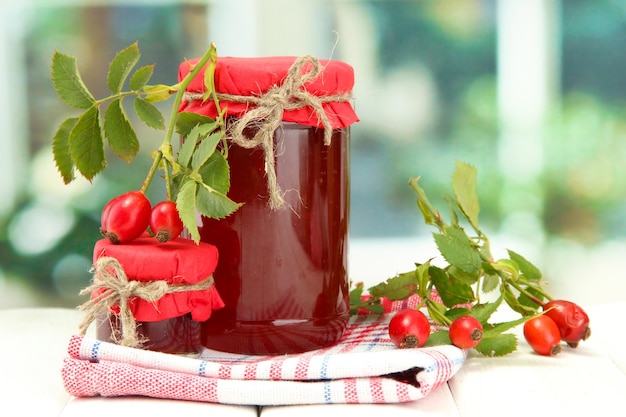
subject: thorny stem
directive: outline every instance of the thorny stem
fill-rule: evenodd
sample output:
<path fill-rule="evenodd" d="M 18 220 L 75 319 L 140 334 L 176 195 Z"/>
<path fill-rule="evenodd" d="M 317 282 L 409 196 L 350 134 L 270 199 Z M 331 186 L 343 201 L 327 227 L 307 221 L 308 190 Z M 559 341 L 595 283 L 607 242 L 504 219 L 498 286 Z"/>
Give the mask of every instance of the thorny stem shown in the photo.
<path fill-rule="evenodd" d="M 212 42 L 209 48 L 193 67 L 187 75 L 177 86 L 178 90 L 175 96 L 171 111 L 169 123 L 166 132 L 162 145 L 156 152 L 153 163 L 146 178 L 141 186 L 140 191 L 145 192 L 152 180 L 156 171 L 159 166 L 164 154 L 163 149 L 171 148 L 171 143 L 176 124 L 178 113 L 182 100 L 184 94 L 188 86 L 214 54 L 215 46 Z M 168 164 L 166 162 L 164 169 L 166 172 L 166 187 L 169 199 L 171 196 L 171 187 Z"/>

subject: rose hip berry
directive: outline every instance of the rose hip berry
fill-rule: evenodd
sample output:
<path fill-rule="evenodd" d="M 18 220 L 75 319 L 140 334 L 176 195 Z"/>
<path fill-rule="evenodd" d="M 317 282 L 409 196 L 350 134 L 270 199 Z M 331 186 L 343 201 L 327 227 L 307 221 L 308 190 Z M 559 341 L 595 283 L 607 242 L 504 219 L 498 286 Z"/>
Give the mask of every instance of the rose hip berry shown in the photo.
<path fill-rule="evenodd" d="M 175 202 L 167 200 L 169 201 L 163 201 L 157 204 L 152 208 L 149 224 L 150 228 L 159 242 L 165 242 L 177 238 L 181 233 L 184 227 L 179 215 Z"/>
<path fill-rule="evenodd" d="M 572 302 L 564 300 L 553 300 L 543 305 L 543 309 L 546 315 L 550 317 L 556 324 L 559 329 L 562 340 L 572 347 L 577 347 L 580 341 L 588 339 L 591 333 L 589 325 L 589 318 L 585 311 L 578 305 Z"/>
<path fill-rule="evenodd" d="M 390 338 L 395 345 L 400 348 L 412 348 L 424 346 L 430 335 L 430 323 L 425 315 L 419 310 L 409 308 L 398 311 L 391 319 L 388 330 Z"/>
<path fill-rule="evenodd" d="M 151 209 L 151 205 L 148 199 L 142 192 L 136 191 L 131 191 L 111 199 L 104 207 L 101 217 L 101 226 L 100 230 L 101 234 L 115 244 L 126 243 L 135 239 L 145 232 L 148 227 Z"/>
<path fill-rule="evenodd" d="M 543 314 L 538 316 L 537 316 L 524 323 L 523 331 L 525 339 L 533 349 L 536 352 L 541 355 L 548 356 L 554 356 L 561 352 L 561 339 L 559 330 L 557 324 L 548 316 Z"/>
<path fill-rule="evenodd" d="M 452 343 L 456 346 L 462 349 L 470 349 L 479 344 L 482 339 L 483 333 L 483 326 L 477 319 L 471 316 L 463 316 L 454 320 L 450 326 L 449 331 L 449 336 Z"/>

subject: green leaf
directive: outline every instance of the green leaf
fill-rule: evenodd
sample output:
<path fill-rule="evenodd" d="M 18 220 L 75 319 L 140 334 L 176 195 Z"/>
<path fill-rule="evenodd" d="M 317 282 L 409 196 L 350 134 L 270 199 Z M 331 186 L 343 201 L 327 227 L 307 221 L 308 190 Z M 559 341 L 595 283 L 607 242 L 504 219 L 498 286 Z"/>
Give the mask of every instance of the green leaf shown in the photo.
<path fill-rule="evenodd" d="M 452 344 L 450 339 L 448 330 L 439 330 L 431 333 L 427 341 L 423 346 L 428 347 L 444 345 L 448 345 Z"/>
<path fill-rule="evenodd" d="M 135 133 L 129 121 L 123 108 L 121 99 L 114 99 L 109 105 L 105 113 L 104 120 L 104 131 L 111 148 L 120 158 L 129 163 L 134 159 L 139 149 L 139 142 Z"/>
<path fill-rule="evenodd" d="M 495 290 L 500 282 L 500 278 L 495 274 L 485 274 L 483 280 L 482 287 L 482 291 L 485 293 L 491 292 L 491 291 Z"/>
<path fill-rule="evenodd" d="M 223 194 L 203 184 L 198 189 L 196 202 L 198 210 L 200 213 L 207 217 L 217 219 L 221 219 L 226 217 L 238 209 L 242 205 L 233 201 Z"/>
<path fill-rule="evenodd" d="M 209 117 L 200 114 L 189 112 L 180 112 L 177 117 L 176 124 L 176 131 L 179 135 L 183 137 L 187 137 L 190 133 L 192 129 L 199 125 L 211 125 L 212 127 L 211 131 L 215 130 L 217 123 Z"/>
<path fill-rule="evenodd" d="M 89 109 L 95 104 L 95 100 L 83 82 L 78 69 L 75 56 L 74 57 L 55 51 L 52 61 L 51 72 L 52 84 L 58 96 L 67 104 L 72 107 L 80 109 Z"/>
<path fill-rule="evenodd" d="M 205 67 L 204 76 L 204 81 L 205 91 L 203 95 L 203 100 L 208 100 L 213 92 L 214 86 L 214 75 L 217 63 L 217 52 L 215 47 L 212 43 L 209 51 L 211 58 L 207 63 Z"/>
<path fill-rule="evenodd" d="M 431 225 L 437 225 L 438 223 L 439 215 L 438 211 L 434 208 L 427 197 L 426 193 L 422 187 L 418 184 L 420 179 L 419 177 L 417 178 L 413 178 L 409 180 L 409 184 L 415 193 L 417 197 L 417 204 L 423 217 L 426 224 Z"/>
<path fill-rule="evenodd" d="M 501 293 L 503 296 L 505 301 L 509 306 L 513 310 L 523 315 L 532 315 L 536 313 L 536 308 L 529 307 L 520 303 L 520 302 L 513 292 L 511 290 L 508 285 L 503 284 L 499 287 L 501 288 Z"/>
<path fill-rule="evenodd" d="M 71 157 L 80 173 L 88 180 L 91 181 L 95 175 L 102 171 L 106 165 L 106 161 L 100 123 L 100 113 L 98 107 L 94 105 L 80 116 L 70 133 L 69 140 L 69 149 Z"/>
<path fill-rule="evenodd" d="M 75 177 L 74 172 L 74 164 L 70 155 L 69 146 L 69 139 L 71 131 L 77 122 L 79 118 L 68 118 L 60 124 L 52 140 L 52 151 L 56 166 L 60 173 L 65 184 L 68 184 L 73 181 Z"/>
<path fill-rule="evenodd" d="M 109 69 L 107 75 L 107 83 L 108 87 L 113 94 L 119 94 L 121 91 L 124 83 L 130 73 L 139 60 L 141 55 L 138 46 L 138 42 L 135 42 L 124 49 L 118 52 L 109 65 Z"/>
<path fill-rule="evenodd" d="M 200 237 L 197 223 L 196 196 L 198 186 L 196 182 L 192 180 L 188 180 L 182 184 L 176 198 L 176 206 L 183 224 L 188 230 L 193 240 L 196 244 L 200 241 Z"/>
<path fill-rule="evenodd" d="M 161 130 L 165 128 L 165 121 L 163 116 L 156 106 L 144 99 L 137 97 L 134 102 L 134 107 L 137 114 L 140 119 L 148 126 L 152 128 Z"/>
<path fill-rule="evenodd" d="M 429 274 L 430 265 L 431 260 L 429 259 L 428 261 L 422 264 L 417 265 L 415 272 L 417 279 L 418 286 L 417 291 L 418 295 L 423 299 L 427 297 L 429 292 L 428 285 L 430 277 Z"/>
<path fill-rule="evenodd" d="M 223 194 L 227 194 L 230 188 L 230 172 L 228 162 L 220 152 L 214 152 L 206 163 L 199 170 L 203 183 Z"/>
<path fill-rule="evenodd" d="M 505 355 L 514 352 L 517 348 L 518 342 L 516 336 L 512 334 L 500 334 L 492 338 L 487 338 L 483 337 L 481 341 L 474 349 L 485 356 L 492 357 L 504 356 Z"/>
<path fill-rule="evenodd" d="M 477 191 L 477 173 L 476 168 L 469 164 L 463 162 L 457 161 L 455 170 L 452 179 L 452 186 L 460 209 L 473 226 L 477 228 L 480 209 L 479 201 Z"/>
<path fill-rule="evenodd" d="M 412 272 L 401 273 L 368 289 L 368 292 L 374 297 L 385 297 L 391 300 L 402 300 L 407 298 L 417 292 L 417 277 L 415 271 L 410 271 Z"/>
<path fill-rule="evenodd" d="M 164 101 L 168 99 L 177 92 L 176 90 L 171 87 L 167 85 L 161 84 L 156 85 L 147 85 L 143 87 L 143 93 L 145 93 L 144 99 L 152 103 L 157 102 Z"/>
<path fill-rule="evenodd" d="M 192 155 L 191 166 L 194 170 L 199 168 L 205 164 L 214 153 L 216 149 L 217 145 L 223 137 L 222 132 L 212 134 L 202 140 L 196 150 Z"/>
<path fill-rule="evenodd" d="M 437 290 L 439 295 L 444 303 L 448 307 L 452 307 L 459 304 L 469 303 L 475 301 L 473 290 L 469 285 L 455 277 L 448 274 L 442 269 L 432 265 L 429 269 L 431 280 Z"/>
<path fill-rule="evenodd" d="M 533 264 L 521 255 L 511 250 L 507 250 L 510 259 L 514 261 L 518 265 L 520 272 L 529 278 L 529 279 L 538 281 L 542 278 L 542 274 L 540 270 Z"/>
<path fill-rule="evenodd" d="M 511 321 L 492 324 L 484 326 L 483 338 L 492 338 L 497 336 L 501 334 L 522 324 L 536 316 L 524 316 L 522 317 Z"/>
<path fill-rule="evenodd" d="M 138 91 L 142 89 L 149 81 L 152 77 L 155 65 L 154 64 L 150 65 L 147 65 L 140 68 L 132 75 L 130 80 L 129 85 L 132 91 Z"/>
<path fill-rule="evenodd" d="M 427 298 L 426 306 L 430 317 L 435 323 L 442 325 L 449 325 L 449 321 L 446 315 L 447 307 L 437 302 Z"/>
<path fill-rule="evenodd" d="M 492 302 L 478 304 L 473 307 L 470 315 L 474 317 L 482 323 L 486 323 L 494 312 L 495 312 L 502 303 L 503 298 L 501 295 L 496 301 Z"/>
<path fill-rule="evenodd" d="M 435 233 L 433 234 L 437 246 L 441 254 L 449 263 L 466 272 L 471 274 L 475 274 L 479 272 L 482 263 L 480 255 L 477 251 L 474 244 L 460 227 L 450 226 L 445 228 L 445 234 Z"/>

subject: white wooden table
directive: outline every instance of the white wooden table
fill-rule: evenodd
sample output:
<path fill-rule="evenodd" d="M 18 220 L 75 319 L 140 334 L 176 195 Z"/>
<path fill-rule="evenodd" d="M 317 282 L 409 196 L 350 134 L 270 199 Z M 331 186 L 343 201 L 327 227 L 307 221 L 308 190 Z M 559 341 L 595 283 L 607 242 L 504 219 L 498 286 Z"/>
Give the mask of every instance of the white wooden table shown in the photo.
<path fill-rule="evenodd" d="M 64 391 L 60 373 L 69 337 L 76 332 L 82 314 L 73 309 L 29 308 L 0 310 L 0 416 L 67 417 L 130 415 L 159 416 L 262 416 L 266 417 L 342 416 L 460 416 L 464 417 L 515 416 L 626 416 L 626 333 L 623 318 L 626 307 L 626 294 L 619 301 L 601 302 L 583 305 L 591 319 L 592 337 L 575 349 L 565 347 L 557 357 L 544 357 L 534 354 L 521 336 L 521 328 L 516 329 L 520 342 L 518 351 L 502 358 L 485 358 L 471 352 L 465 365 L 448 383 L 422 400 L 398 405 L 325 405 L 274 407 L 233 406 L 142 398 L 72 398 Z"/>

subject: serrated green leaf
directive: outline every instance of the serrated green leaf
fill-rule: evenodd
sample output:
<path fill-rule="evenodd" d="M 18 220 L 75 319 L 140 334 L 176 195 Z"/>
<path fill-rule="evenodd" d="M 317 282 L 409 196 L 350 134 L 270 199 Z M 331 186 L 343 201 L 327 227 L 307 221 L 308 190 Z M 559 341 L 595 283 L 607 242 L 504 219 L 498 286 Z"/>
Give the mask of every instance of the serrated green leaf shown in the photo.
<path fill-rule="evenodd" d="M 464 162 L 457 161 L 455 170 L 452 179 L 452 185 L 459 207 L 461 211 L 474 227 L 478 227 L 478 220 L 480 209 L 479 200 L 477 192 L 477 169 L 471 165 Z"/>
<path fill-rule="evenodd" d="M 445 234 L 441 233 L 434 233 L 434 238 L 440 253 L 449 263 L 466 272 L 472 274 L 478 273 L 481 267 L 482 261 L 480 255 L 477 251 L 473 243 L 461 228 L 453 226 L 449 226 L 445 228 Z"/>
<path fill-rule="evenodd" d="M 140 119 L 148 126 L 155 129 L 163 130 L 165 127 L 165 121 L 163 116 L 156 106 L 144 99 L 137 97 L 134 102 L 134 107 L 137 114 Z"/>
<path fill-rule="evenodd" d="M 445 314 L 446 317 L 453 321 L 455 319 L 464 316 L 470 315 L 471 311 L 471 309 L 470 308 L 462 307 L 455 307 L 448 309 Z"/>
<path fill-rule="evenodd" d="M 80 116 L 70 133 L 69 140 L 69 151 L 73 162 L 78 170 L 87 180 L 91 181 L 95 175 L 102 171 L 106 165 L 106 161 L 100 123 L 100 113 L 98 107 L 94 105 Z"/>
<path fill-rule="evenodd" d="M 109 105 L 105 113 L 104 120 L 104 129 L 109 145 L 115 154 L 125 161 L 129 163 L 134 159 L 139 149 L 139 142 L 135 133 L 129 121 L 123 108 L 121 99 L 113 99 Z"/>
<path fill-rule="evenodd" d="M 492 357 L 504 356 L 505 355 L 514 352 L 517 348 L 518 344 L 517 337 L 512 334 L 500 334 L 492 338 L 485 338 L 484 334 L 481 341 L 474 349 L 485 356 Z"/>
<path fill-rule="evenodd" d="M 176 124 L 176 131 L 179 135 L 183 137 L 187 137 L 190 133 L 192 129 L 199 125 L 203 125 L 212 126 L 211 132 L 217 127 L 217 123 L 212 119 L 206 116 L 200 114 L 189 112 L 180 112 L 177 117 Z"/>
<path fill-rule="evenodd" d="M 199 168 L 205 164 L 214 153 L 216 149 L 217 145 L 223 137 L 222 132 L 211 134 L 203 139 L 198 146 L 195 152 L 193 153 L 191 163 L 191 168 L 195 170 Z"/>
<path fill-rule="evenodd" d="M 224 218 L 236 211 L 240 206 L 242 205 L 233 201 L 225 195 L 201 183 L 197 193 L 196 200 L 197 208 L 200 213 L 209 218 L 220 219 Z"/>
<path fill-rule="evenodd" d="M 385 297 L 391 300 L 402 300 L 414 294 L 416 294 L 418 285 L 417 278 L 415 271 L 410 271 L 412 272 L 401 273 L 368 289 L 368 292 L 374 297 Z"/>
<path fill-rule="evenodd" d="M 108 87 L 113 94 L 119 94 L 121 91 L 124 83 L 132 70 L 139 60 L 141 55 L 138 46 L 138 42 L 135 42 L 117 53 L 113 60 L 109 64 L 109 69 L 107 75 L 107 83 Z"/>
<path fill-rule="evenodd" d="M 69 146 L 69 139 L 71 131 L 77 122 L 79 118 L 68 118 L 61 123 L 54 136 L 52 142 L 52 151 L 56 166 L 65 184 L 68 184 L 75 179 L 74 170 L 75 166 L 70 155 Z"/>
<path fill-rule="evenodd" d="M 475 301 L 473 290 L 469 285 L 455 277 L 447 274 L 445 270 L 435 266 L 430 266 L 429 271 L 431 280 L 443 302 L 448 307 L 452 307 L 459 304 L 469 303 Z"/>
<path fill-rule="evenodd" d="M 142 89 L 150 80 L 153 74 L 155 65 L 153 64 L 151 65 L 147 65 L 142 67 L 135 71 L 135 72 L 131 77 L 129 84 L 131 91 L 138 91 Z"/>
<path fill-rule="evenodd" d="M 502 304 L 503 298 L 501 295 L 496 301 L 492 302 L 478 304 L 472 307 L 470 315 L 474 317 L 482 323 L 487 323 L 489 319 L 492 315 L 499 307 Z"/>
<path fill-rule="evenodd" d="M 67 104 L 72 107 L 80 109 L 89 109 L 95 104 L 95 100 L 85 85 L 80 75 L 76 62 L 76 58 L 56 51 L 54 52 L 52 61 L 51 72 L 52 84 L 58 96 Z"/>
<path fill-rule="evenodd" d="M 203 183 L 223 194 L 227 194 L 230 188 L 230 172 L 228 162 L 220 152 L 214 152 L 206 163 L 199 170 Z"/>
<path fill-rule="evenodd" d="M 452 344 L 452 343 L 449 337 L 449 331 L 445 330 L 439 330 L 431 333 L 427 341 L 423 346 L 426 347 L 430 347 L 444 345 L 448 345 Z"/>
<path fill-rule="evenodd" d="M 196 182 L 192 180 L 188 180 L 183 183 L 176 197 L 176 206 L 182 221 L 190 234 L 193 241 L 197 244 L 200 240 L 200 238 L 197 221 L 196 196 L 198 186 Z"/>
<path fill-rule="evenodd" d="M 524 316 L 515 320 L 493 324 L 488 325 L 484 326 L 483 333 L 483 338 L 491 338 L 495 337 L 524 323 L 534 317 L 534 316 Z"/>
<path fill-rule="evenodd" d="M 485 274 L 483 280 L 482 286 L 482 290 L 484 293 L 488 293 L 496 289 L 500 283 L 500 279 L 497 275 L 493 274 Z"/>
<path fill-rule="evenodd" d="M 542 274 L 540 270 L 533 264 L 521 255 L 511 250 L 507 250 L 510 259 L 514 261 L 518 265 L 520 272 L 530 279 L 538 281 L 542 278 Z"/>

